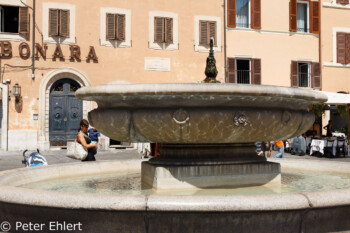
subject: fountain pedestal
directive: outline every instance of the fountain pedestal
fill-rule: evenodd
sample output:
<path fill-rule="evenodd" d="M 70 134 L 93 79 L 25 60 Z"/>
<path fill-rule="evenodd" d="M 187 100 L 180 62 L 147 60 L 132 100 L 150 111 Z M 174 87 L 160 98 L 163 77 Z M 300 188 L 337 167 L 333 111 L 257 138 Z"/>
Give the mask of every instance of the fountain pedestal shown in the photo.
<path fill-rule="evenodd" d="M 280 165 L 277 163 L 267 162 L 264 156 L 256 156 L 254 144 L 244 143 L 246 144 L 165 144 L 160 147 L 160 157 L 142 163 L 142 173 L 141 177 L 143 186 L 157 190 L 176 189 L 227 188 L 262 185 L 280 185 L 281 181 L 280 170 Z"/>

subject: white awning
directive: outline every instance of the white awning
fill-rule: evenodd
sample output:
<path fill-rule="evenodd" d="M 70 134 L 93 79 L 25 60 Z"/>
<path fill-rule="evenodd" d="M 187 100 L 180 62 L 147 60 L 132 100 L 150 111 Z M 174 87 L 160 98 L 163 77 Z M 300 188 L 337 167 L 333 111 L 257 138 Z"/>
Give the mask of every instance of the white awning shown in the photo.
<path fill-rule="evenodd" d="M 320 92 L 324 94 L 328 97 L 328 101 L 325 103 L 328 104 L 339 105 L 350 104 L 350 94 L 345 94 L 332 92 L 322 91 L 318 91 L 316 92 Z"/>

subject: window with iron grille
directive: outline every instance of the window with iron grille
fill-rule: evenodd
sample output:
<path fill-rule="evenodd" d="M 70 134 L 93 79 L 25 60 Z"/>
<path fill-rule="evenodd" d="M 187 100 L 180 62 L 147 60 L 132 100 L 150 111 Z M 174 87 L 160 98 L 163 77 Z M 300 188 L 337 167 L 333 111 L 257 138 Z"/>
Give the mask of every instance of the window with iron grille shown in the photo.
<path fill-rule="evenodd" d="M 252 59 L 228 58 L 227 65 L 228 63 L 227 72 L 227 78 L 226 82 L 232 83 L 245 84 L 261 84 L 261 59 L 256 58 Z"/>
<path fill-rule="evenodd" d="M 318 89 L 321 88 L 321 70 L 320 63 L 318 62 L 308 62 L 292 61 L 291 66 L 291 86 L 294 87 L 301 87 L 314 88 Z"/>
<path fill-rule="evenodd" d="M 301 87 L 311 87 L 311 70 L 310 63 L 298 63 L 298 86 Z"/>

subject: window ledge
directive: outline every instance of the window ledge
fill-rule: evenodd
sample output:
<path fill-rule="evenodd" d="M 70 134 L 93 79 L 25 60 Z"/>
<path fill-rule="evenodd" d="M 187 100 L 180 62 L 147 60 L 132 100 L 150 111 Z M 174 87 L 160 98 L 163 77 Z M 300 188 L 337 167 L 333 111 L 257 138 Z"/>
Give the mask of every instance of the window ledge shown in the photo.
<path fill-rule="evenodd" d="M 208 53 L 210 51 L 210 47 L 209 46 L 195 45 L 195 51 L 198 52 Z M 214 52 L 221 52 L 221 47 L 215 46 L 213 48 Z"/>
<path fill-rule="evenodd" d="M 71 44 L 75 44 L 76 42 L 75 43 L 75 38 L 71 38 L 55 37 L 45 37 L 44 35 L 44 40 L 42 40 L 46 43 L 59 44 L 67 44 L 67 45 Z"/>
<path fill-rule="evenodd" d="M 332 8 L 346 9 L 350 9 L 350 5 L 346 5 L 334 3 L 330 3 L 326 2 L 322 4 L 324 5 L 322 6 Z"/>
<path fill-rule="evenodd" d="M 259 29 L 243 28 L 237 28 L 227 27 L 225 28 L 229 31 L 245 31 L 250 32 L 267 33 L 274 33 L 290 35 L 297 35 L 308 36 L 312 36 L 319 37 L 319 34 L 317 33 L 313 33 L 307 32 L 309 33 L 301 32 L 294 32 L 286 31 L 268 30 Z"/>
<path fill-rule="evenodd" d="M 124 41 L 108 40 L 101 40 L 100 38 L 100 45 L 102 46 L 118 48 L 130 48 L 131 46 L 131 41 Z"/>
<path fill-rule="evenodd" d="M 350 64 L 344 64 L 336 63 L 328 62 L 324 62 L 323 65 L 329 67 L 333 67 L 346 68 L 350 68 Z"/>
<path fill-rule="evenodd" d="M 26 38 L 22 36 L 17 33 L 11 33 L 1 32 L 0 35 L 0 40 L 2 41 L 6 40 L 15 41 L 26 41 Z"/>
<path fill-rule="evenodd" d="M 148 42 L 149 46 L 148 45 L 149 49 L 160 50 L 164 50 L 171 51 L 178 50 L 179 48 L 179 44 L 168 44 L 162 43 Z"/>

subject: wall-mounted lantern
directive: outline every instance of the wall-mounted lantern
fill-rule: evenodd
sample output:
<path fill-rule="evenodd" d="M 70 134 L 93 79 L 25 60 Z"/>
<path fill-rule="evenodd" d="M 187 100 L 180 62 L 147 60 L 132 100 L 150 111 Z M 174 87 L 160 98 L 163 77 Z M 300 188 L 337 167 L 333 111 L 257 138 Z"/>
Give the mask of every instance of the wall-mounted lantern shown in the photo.
<path fill-rule="evenodd" d="M 21 87 L 17 82 L 13 87 L 13 95 L 16 99 L 16 102 L 19 102 L 21 94 Z"/>

